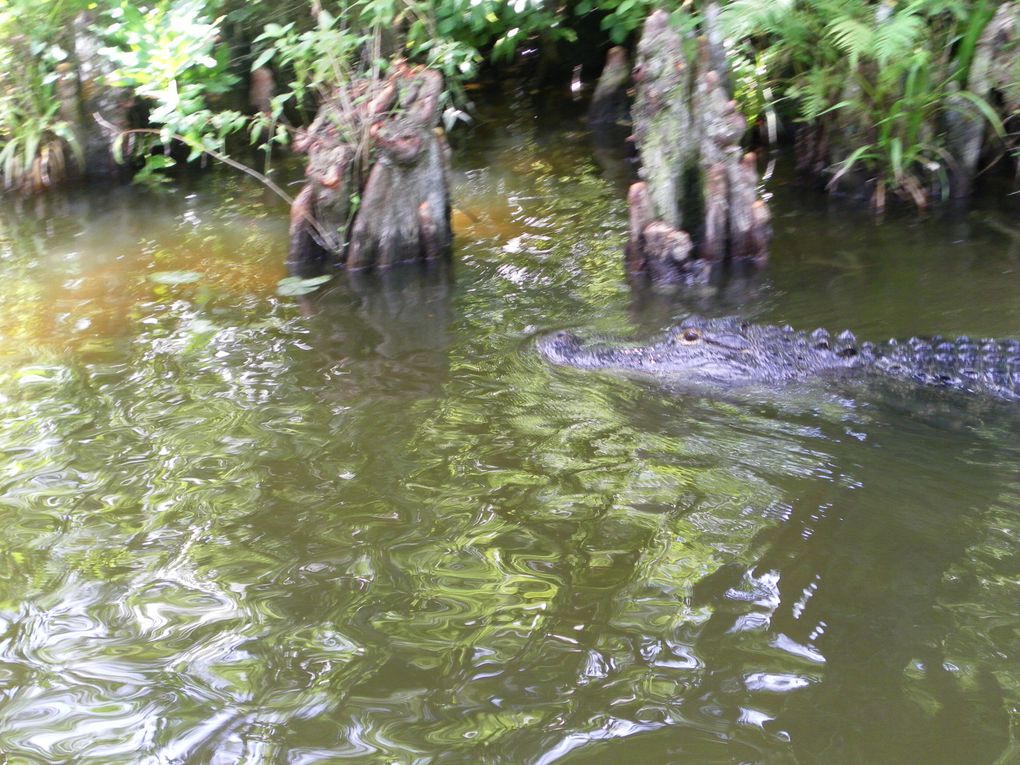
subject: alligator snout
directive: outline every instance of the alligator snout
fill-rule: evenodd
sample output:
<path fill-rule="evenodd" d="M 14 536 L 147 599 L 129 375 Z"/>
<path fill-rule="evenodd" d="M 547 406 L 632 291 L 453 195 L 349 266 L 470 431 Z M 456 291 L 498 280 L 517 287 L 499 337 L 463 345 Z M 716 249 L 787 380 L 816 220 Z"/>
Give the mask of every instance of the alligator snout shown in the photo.
<path fill-rule="evenodd" d="M 537 342 L 537 349 L 541 354 L 554 363 L 573 363 L 582 349 L 582 342 L 574 333 L 565 330 L 555 332 L 540 338 Z"/>

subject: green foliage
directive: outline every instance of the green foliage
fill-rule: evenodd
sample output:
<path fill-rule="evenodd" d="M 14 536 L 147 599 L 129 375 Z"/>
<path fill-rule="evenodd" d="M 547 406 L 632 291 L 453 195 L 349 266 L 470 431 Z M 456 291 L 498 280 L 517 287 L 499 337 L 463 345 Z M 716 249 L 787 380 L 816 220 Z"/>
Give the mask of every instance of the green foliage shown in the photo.
<path fill-rule="evenodd" d="M 423 2 L 407 3 L 415 6 L 414 15 L 420 24 L 409 29 L 408 41 L 412 50 L 422 49 L 430 37 L 449 40 L 477 51 L 490 47 L 493 61 L 508 61 L 524 42 L 533 38 L 539 38 L 546 44 L 563 39 L 570 41 L 576 40 L 576 33 L 565 25 L 563 15 L 557 7 L 540 0 L 444 0 L 440 2 Z"/>
<path fill-rule="evenodd" d="M 965 3 L 952 0 L 918 0 L 902 3 L 832 0 L 735 0 L 725 7 L 721 19 L 726 34 L 739 42 L 736 52 L 765 66 L 737 65 L 736 70 L 756 73 L 760 88 L 777 87 L 799 121 L 834 137 L 831 186 L 840 182 L 851 170 L 875 178 L 878 201 L 888 187 L 920 205 L 925 204 L 930 190 L 948 193 L 948 169 L 951 161 L 940 122 L 950 105 L 951 82 L 964 83 L 977 39 L 992 13 L 989 2 Z M 1002 122 L 993 109 L 975 94 L 962 90 L 952 108 L 964 106 L 1002 135 Z M 746 82 L 744 88 L 753 93 L 753 82 Z"/>
<path fill-rule="evenodd" d="M 51 6 L 19 0 L 10 0 L 0 6 L 0 171 L 5 188 L 43 188 L 60 181 L 67 173 L 67 153 L 79 156 L 80 146 L 72 127 L 61 115 L 55 86 L 68 53 L 59 43 L 66 12 L 76 6 L 70 2 Z"/>
<path fill-rule="evenodd" d="M 651 11 L 664 5 L 653 0 L 582 0 L 576 4 L 574 11 L 576 15 L 581 16 L 593 12 L 602 13 L 601 28 L 607 32 L 613 44 L 621 44 L 639 30 L 645 19 Z M 664 4 L 668 9 L 675 10 L 679 3 L 673 2 Z"/>
<path fill-rule="evenodd" d="M 149 8 L 124 1 L 107 11 L 105 35 L 110 44 L 103 52 L 116 67 L 110 78 L 114 84 L 130 88 L 151 105 L 149 120 L 159 128 L 161 142 L 168 145 L 174 137 L 183 140 L 191 149 L 191 159 L 208 150 L 223 151 L 227 135 L 242 129 L 248 121 L 240 112 L 229 110 L 213 111 L 209 101 L 225 94 L 238 83 L 238 78 L 228 71 L 229 53 L 226 47 L 218 44 L 220 19 L 208 18 L 206 0 L 165 0 Z"/>
<path fill-rule="evenodd" d="M 956 69 L 954 74 L 960 85 L 966 85 L 966 81 L 974 55 L 977 43 L 981 33 L 994 14 L 995 9 L 994 4 L 989 0 L 979 0 L 972 5 L 968 3 L 961 8 L 955 8 L 954 16 L 961 29 L 960 33 L 957 38 Z"/>
<path fill-rule="evenodd" d="M 485 50 L 495 62 L 507 62 L 528 40 L 539 39 L 544 43 L 576 39 L 576 33 L 564 23 L 563 13 L 538 0 L 442 0 L 363 0 L 324 5 L 313 15 L 311 25 L 297 20 L 267 23 L 253 43 L 257 51 L 252 68 L 270 63 L 294 76 L 289 86 L 299 105 L 309 92 L 328 92 L 349 83 L 355 77 L 386 71 L 391 56 L 401 56 L 443 72 L 450 88 L 456 92 L 463 82 L 475 76 Z"/>
<path fill-rule="evenodd" d="M 193 159 L 205 153 L 224 158 L 234 134 L 267 151 L 290 140 L 288 114 L 307 122 L 321 98 L 347 92 L 354 81 L 384 77 L 395 58 L 439 69 L 447 79 L 446 127 L 467 116 L 457 108 L 464 85 L 485 58 L 502 65 L 527 46 L 575 40 L 581 17 L 595 15 L 612 43 L 632 41 L 651 9 L 665 8 L 688 39 L 703 32 L 702 2 L 642 0 L 585 0 L 559 5 L 540 0 L 163 0 L 143 5 L 124 0 L 60 0 L 50 3 L 10 0 L 0 7 L 0 170 L 8 187 L 44 186 L 63 175 L 68 157 L 79 151 L 76 125 L 58 99 L 62 67 L 74 74 L 70 20 L 88 9 L 105 44 L 102 54 L 113 70 L 112 84 L 128 87 L 147 104 L 155 133 L 134 141 L 135 149 L 155 156 L 139 178 L 156 184 L 173 164 L 166 149 L 154 152 L 157 143 L 185 142 Z M 734 95 L 751 124 L 783 114 L 837 138 L 830 150 L 834 183 L 852 170 L 864 172 L 917 200 L 920 186 L 944 187 L 948 154 L 940 120 L 948 108 L 967 108 L 1001 134 L 1005 117 L 965 87 L 980 35 L 997 7 L 995 0 L 722 0 L 719 25 L 730 52 Z M 249 71 L 272 66 L 278 89 L 265 112 L 248 116 L 227 101 Z"/>
<path fill-rule="evenodd" d="M 368 35 L 351 29 L 346 13 L 335 17 L 326 10 L 318 14 L 315 25 L 311 29 L 300 30 L 294 21 L 283 25 L 273 23 L 267 24 L 262 34 L 253 43 L 263 48 L 252 64 L 252 70 L 271 62 L 280 68 L 293 73 L 293 79 L 289 84 L 289 91 L 298 103 L 302 103 L 309 91 L 318 91 L 322 94 L 351 80 L 360 48 L 369 41 Z"/>
<path fill-rule="evenodd" d="M 892 61 L 916 50 L 915 46 L 924 26 L 923 21 L 919 15 L 909 7 L 903 11 L 893 14 L 883 21 L 876 23 L 848 16 L 835 19 L 829 26 L 829 35 L 837 48 L 847 54 L 851 69 L 857 69 L 862 58 L 873 60 L 882 69 L 887 70 Z"/>

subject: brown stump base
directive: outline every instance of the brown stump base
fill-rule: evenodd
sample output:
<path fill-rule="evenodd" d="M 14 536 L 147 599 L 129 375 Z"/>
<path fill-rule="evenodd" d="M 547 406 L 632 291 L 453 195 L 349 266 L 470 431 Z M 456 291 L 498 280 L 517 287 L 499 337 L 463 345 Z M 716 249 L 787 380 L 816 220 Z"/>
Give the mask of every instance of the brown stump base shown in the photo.
<path fill-rule="evenodd" d="M 295 141 L 295 150 L 308 152 L 307 183 L 292 205 L 288 267 L 296 275 L 309 275 L 340 264 L 352 270 L 390 267 L 400 263 L 441 258 L 448 252 L 452 239 L 449 191 L 449 148 L 442 130 L 438 127 L 443 80 L 436 71 L 399 64 L 384 82 L 360 82 L 323 104 L 309 129 Z"/>

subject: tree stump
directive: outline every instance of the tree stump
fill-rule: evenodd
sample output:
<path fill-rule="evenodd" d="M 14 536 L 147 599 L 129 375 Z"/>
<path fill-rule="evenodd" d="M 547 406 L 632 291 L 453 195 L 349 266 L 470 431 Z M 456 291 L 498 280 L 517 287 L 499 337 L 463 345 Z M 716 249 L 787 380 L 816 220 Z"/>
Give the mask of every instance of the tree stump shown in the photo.
<path fill-rule="evenodd" d="M 628 112 L 627 86 L 630 79 L 630 70 L 626 50 L 620 46 L 614 46 L 608 51 L 606 61 L 598 81 L 587 112 L 587 118 L 590 125 L 595 126 L 612 125 L 627 118 Z"/>
<path fill-rule="evenodd" d="M 648 275 L 653 281 L 702 281 L 708 277 L 712 264 L 728 261 L 764 262 L 771 232 L 767 207 L 760 194 L 755 155 L 743 153 L 739 143 L 746 129 L 746 121 L 726 89 L 726 73 L 718 71 L 721 47 L 706 39 L 700 40 L 696 54 L 689 57 L 679 34 L 670 27 L 668 14 L 660 9 L 647 18 L 639 44 L 635 72 L 634 137 L 641 160 L 641 181 L 633 185 L 629 194 L 630 216 L 630 237 L 627 248 L 628 269 Z"/>
<path fill-rule="evenodd" d="M 386 268 L 403 262 L 438 259 L 448 251 L 451 241 L 449 186 L 449 147 L 438 124 L 443 81 L 439 72 L 398 64 L 386 80 L 373 83 L 363 82 L 339 92 L 322 105 L 313 123 L 295 142 L 295 150 L 308 152 L 307 182 L 292 206 L 288 265 L 292 273 L 307 277 L 339 263 L 350 269 Z"/>

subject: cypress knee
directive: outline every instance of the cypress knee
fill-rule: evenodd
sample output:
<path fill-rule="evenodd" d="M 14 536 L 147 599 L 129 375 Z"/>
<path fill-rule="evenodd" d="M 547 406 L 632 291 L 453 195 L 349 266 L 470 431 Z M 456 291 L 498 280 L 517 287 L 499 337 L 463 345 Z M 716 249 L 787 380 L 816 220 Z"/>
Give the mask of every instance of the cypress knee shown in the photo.
<path fill-rule="evenodd" d="M 438 124 L 443 78 L 436 71 L 399 64 L 384 82 L 358 84 L 324 103 L 308 131 L 295 142 L 295 149 L 308 152 L 307 185 L 293 205 L 289 268 L 302 275 L 331 263 L 353 269 L 386 268 L 404 262 L 435 259 L 447 254 L 451 241 L 448 159 L 449 148 Z"/>

